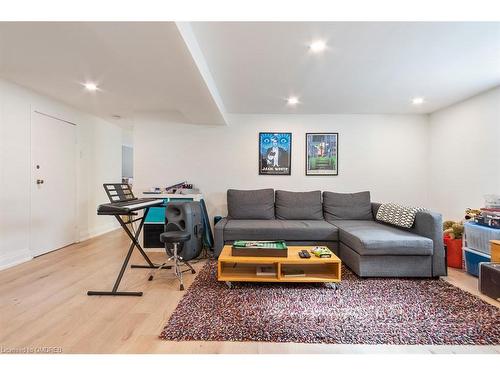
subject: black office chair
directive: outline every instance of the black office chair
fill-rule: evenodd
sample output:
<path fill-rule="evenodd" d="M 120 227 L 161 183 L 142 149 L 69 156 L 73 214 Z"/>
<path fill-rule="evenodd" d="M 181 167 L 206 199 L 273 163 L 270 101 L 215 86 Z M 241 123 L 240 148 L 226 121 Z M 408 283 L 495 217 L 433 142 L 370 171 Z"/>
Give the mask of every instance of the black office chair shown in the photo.
<path fill-rule="evenodd" d="M 176 223 L 168 223 L 165 228 L 166 231 L 160 234 L 160 240 L 165 246 L 165 250 L 168 258 L 166 262 L 162 264 L 149 275 L 149 281 L 153 280 L 154 274 L 163 268 L 174 268 L 175 276 L 180 280 L 180 291 L 184 290 L 182 274 L 184 272 L 191 271 L 192 275 L 196 273 L 196 272 L 189 262 L 182 259 L 182 249 L 184 242 L 189 240 L 191 236 L 188 232 L 180 230 Z M 181 265 L 185 265 L 189 268 L 185 270 L 181 270 Z M 173 261 L 173 266 L 167 266 L 170 261 Z"/>

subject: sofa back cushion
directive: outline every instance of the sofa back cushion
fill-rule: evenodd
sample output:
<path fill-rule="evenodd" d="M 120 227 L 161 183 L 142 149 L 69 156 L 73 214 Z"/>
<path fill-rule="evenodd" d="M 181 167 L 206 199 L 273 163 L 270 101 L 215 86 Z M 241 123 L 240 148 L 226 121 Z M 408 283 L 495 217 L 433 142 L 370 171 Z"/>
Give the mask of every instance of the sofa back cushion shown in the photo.
<path fill-rule="evenodd" d="M 321 191 L 301 192 L 294 192 L 279 190 L 277 190 L 275 204 L 276 216 L 278 219 L 289 220 L 323 220 L 323 209 L 321 201 Z"/>
<path fill-rule="evenodd" d="M 232 219 L 275 219 L 274 202 L 274 189 L 246 190 L 241 190 L 229 189 L 227 192 L 228 217 Z"/>
<path fill-rule="evenodd" d="M 342 193 L 326 192 L 323 192 L 323 203 L 324 215 L 326 220 L 373 220 L 373 217 L 371 209 L 370 192 L 369 191 L 354 193 Z"/>

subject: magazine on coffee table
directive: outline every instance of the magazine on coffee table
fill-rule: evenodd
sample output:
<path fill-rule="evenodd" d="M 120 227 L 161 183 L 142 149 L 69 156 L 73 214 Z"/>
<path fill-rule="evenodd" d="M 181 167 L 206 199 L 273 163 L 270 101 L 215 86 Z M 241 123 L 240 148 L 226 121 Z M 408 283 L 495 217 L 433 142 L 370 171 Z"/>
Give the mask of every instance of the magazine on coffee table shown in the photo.
<path fill-rule="evenodd" d="M 273 266 L 265 265 L 261 265 L 263 266 L 257 266 L 256 271 L 256 275 L 259 276 L 276 276 L 276 268 Z"/>
<path fill-rule="evenodd" d="M 282 276 L 286 278 L 289 277 L 305 277 L 306 275 L 304 270 L 300 268 L 283 268 L 282 272 Z"/>

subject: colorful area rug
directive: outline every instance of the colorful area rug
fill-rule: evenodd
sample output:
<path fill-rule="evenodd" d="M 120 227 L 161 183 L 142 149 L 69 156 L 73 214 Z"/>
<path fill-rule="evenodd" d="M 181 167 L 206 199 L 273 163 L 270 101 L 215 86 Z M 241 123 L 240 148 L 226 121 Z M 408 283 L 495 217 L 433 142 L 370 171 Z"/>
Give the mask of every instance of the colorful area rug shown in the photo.
<path fill-rule="evenodd" d="M 232 290 L 223 283 L 216 280 L 216 262 L 209 262 L 200 272 L 171 317 L 160 338 L 167 340 L 295 342 L 301 343 L 426 345 L 500 345 L 500 310 L 476 297 L 441 280 L 404 278 L 395 279 L 387 278 L 360 279 L 344 266 L 342 284 L 338 291 L 321 284 L 236 283 Z"/>

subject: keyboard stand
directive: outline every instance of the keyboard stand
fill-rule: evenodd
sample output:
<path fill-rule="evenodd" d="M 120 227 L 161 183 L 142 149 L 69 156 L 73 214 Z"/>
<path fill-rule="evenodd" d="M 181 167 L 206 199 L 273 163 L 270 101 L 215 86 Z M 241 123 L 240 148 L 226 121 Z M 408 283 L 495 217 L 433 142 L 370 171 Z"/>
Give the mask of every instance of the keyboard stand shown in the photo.
<path fill-rule="evenodd" d="M 131 265 L 131 268 L 142 268 L 155 269 L 160 266 L 152 263 L 150 259 L 144 251 L 138 241 L 138 239 L 143 228 L 144 222 L 149 210 L 148 206 L 144 211 L 142 218 L 129 221 L 125 223 L 122 218 L 123 213 L 117 214 L 110 213 L 109 215 L 113 215 L 118 221 L 123 229 L 131 240 L 132 241 L 112 290 L 110 291 L 88 291 L 86 295 L 93 296 L 91 295 L 122 296 L 142 296 L 144 292 L 123 292 L 117 291 L 132 254 L 135 247 L 137 248 L 147 263 L 146 265 Z M 139 228 L 134 232 L 127 227 L 127 224 L 140 220 Z"/>

